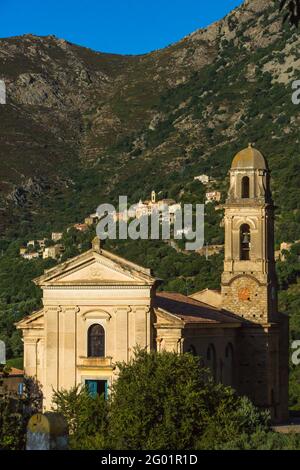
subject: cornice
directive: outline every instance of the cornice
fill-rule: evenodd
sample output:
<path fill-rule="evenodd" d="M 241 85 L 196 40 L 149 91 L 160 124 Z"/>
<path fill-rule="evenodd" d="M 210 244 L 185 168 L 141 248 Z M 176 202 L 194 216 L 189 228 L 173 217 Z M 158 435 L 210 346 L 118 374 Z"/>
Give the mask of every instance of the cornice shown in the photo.
<path fill-rule="evenodd" d="M 228 287 L 233 284 L 236 280 L 243 278 L 247 278 L 252 280 L 253 281 L 261 287 L 267 287 L 268 285 L 268 283 L 264 282 L 262 282 L 253 275 L 248 273 L 241 273 L 233 275 L 229 281 L 223 281 L 221 286 Z"/>
<path fill-rule="evenodd" d="M 149 284 L 137 285 L 132 285 L 124 284 L 126 285 L 118 284 L 109 284 L 103 285 L 95 284 L 77 285 L 67 284 L 65 285 L 42 285 L 43 290 L 65 290 L 63 289 L 72 290 L 94 290 L 117 289 L 132 289 L 130 290 L 143 289 L 147 288 L 149 289 L 153 286 Z"/>

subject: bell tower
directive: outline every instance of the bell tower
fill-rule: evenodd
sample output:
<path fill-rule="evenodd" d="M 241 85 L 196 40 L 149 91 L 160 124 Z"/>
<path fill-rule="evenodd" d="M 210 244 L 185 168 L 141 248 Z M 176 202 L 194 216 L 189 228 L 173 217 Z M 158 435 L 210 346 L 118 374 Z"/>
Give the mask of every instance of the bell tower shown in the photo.
<path fill-rule="evenodd" d="M 270 190 L 270 174 L 267 162 L 261 153 L 250 145 L 247 149 L 241 151 L 234 158 L 230 171 L 230 187 L 225 207 L 225 252 L 224 271 L 222 277 L 222 302 L 223 308 L 252 322 L 263 325 L 277 320 L 278 315 L 277 306 L 277 289 L 274 254 L 274 207 Z"/>

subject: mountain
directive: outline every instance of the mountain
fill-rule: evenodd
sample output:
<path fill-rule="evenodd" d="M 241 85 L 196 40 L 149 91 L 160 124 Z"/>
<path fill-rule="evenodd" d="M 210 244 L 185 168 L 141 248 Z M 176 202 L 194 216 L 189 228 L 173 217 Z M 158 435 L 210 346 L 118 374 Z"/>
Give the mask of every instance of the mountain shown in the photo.
<path fill-rule="evenodd" d="M 299 238 L 299 208 L 300 192 L 297 175 L 300 165 L 298 129 L 299 119 L 297 106 L 292 104 L 292 81 L 296 80 L 300 59 L 299 46 L 300 36 L 288 26 L 283 26 L 276 0 L 248 0 L 225 18 L 205 29 L 196 31 L 179 42 L 164 49 L 138 56 L 126 56 L 98 53 L 52 36 L 42 37 L 28 35 L 0 40 L 0 79 L 4 79 L 7 89 L 7 105 L 0 105 L 0 230 L 5 237 L 13 237 L 40 234 L 65 227 L 67 223 L 74 222 L 95 209 L 100 202 L 116 202 L 118 195 L 127 194 L 132 202 L 147 196 L 153 188 L 167 196 L 179 197 L 183 194 L 193 194 L 193 177 L 204 172 L 217 179 L 217 186 L 224 191 L 227 183 L 227 172 L 234 153 L 250 141 L 255 143 L 268 158 L 273 174 L 275 200 L 279 206 L 277 228 L 278 239 L 294 240 Z"/>

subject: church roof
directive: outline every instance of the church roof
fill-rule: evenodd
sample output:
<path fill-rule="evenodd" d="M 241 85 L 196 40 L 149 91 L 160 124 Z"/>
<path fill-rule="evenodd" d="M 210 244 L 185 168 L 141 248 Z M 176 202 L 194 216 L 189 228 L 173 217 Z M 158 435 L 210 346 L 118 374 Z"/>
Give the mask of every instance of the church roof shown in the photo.
<path fill-rule="evenodd" d="M 195 293 L 191 295 L 189 295 L 189 297 L 205 304 L 207 304 L 213 306 L 217 308 L 221 307 L 222 303 L 222 298 L 221 291 L 219 290 L 204 289 L 204 290 Z"/>
<path fill-rule="evenodd" d="M 231 169 L 268 169 L 268 166 L 266 160 L 260 151 L 254 148 L 249 144 L 248 148 L 241 151 L 234 157 L 232 164 Z"/>
<path fill-rule="evenodd" d="M 24 370 L 16 369 L 18 368 L 11 367 L 9 371 L 9 377 L 14 377 L 23 376 L 24 374 Z"/>
<path fill-rule="evenodd" d="M 167 312 L 173 315 L 183 322 L 185 323 L 208 324 L 214 325 L 227 324 L 234 324 L 238 326 L 243 322 L 234 315 L 210 305 L 204 303 L 178 293 L 161 292 L 156 294 L 154 301 L 154 306 L 162 311 Z"/>
<path fill-rule="evenodd" d="M 35 279 L 34 282 L 41 287 L 47 286 L 70 286 L 70 287 L 78 285 L 83 286 L 106 286 L 113 285 L 122 286 L 152 285 L 156 283 L 157 279 L 152 276 L 151 270 L 140 266 L 127 260 L 100 248 L 94 244 L 92 249 L 80 255 L 66 261 L 50 269 L 45 271 L 43 275 Z"/>
<path fill-rule="evenodd" d="M 42 308 L 41 310 L 34 312 L 31 314 L 25 317 L 15 324 L 18 330 L 19 329 L 42 329 L 44 326 L 44 312 Z"/>

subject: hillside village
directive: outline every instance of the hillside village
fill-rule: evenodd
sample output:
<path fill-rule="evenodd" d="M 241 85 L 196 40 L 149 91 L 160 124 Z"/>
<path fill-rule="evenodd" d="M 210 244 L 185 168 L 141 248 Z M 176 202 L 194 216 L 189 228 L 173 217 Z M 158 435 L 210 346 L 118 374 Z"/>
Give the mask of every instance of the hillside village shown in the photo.
<path fill-rule="evenodd" d="M 140 200 L 129 208 L 125 208 L 120 212 L 113 211 L 110 215 L 115 223 L 122 221 L 127 222 L 133 219 L 139 220 L 143 217 L 150 217 L 154 214 L 159 214 L 160 219 L 160 223 L 166 222 L 173 226 L 176 219 L 176 212 L 181 210 L 182 204 L 177 202 L 173 199 L 157 199 L 157 194 L 153 189 L 150 199 L 144 201 Z M 29 260 L 38 259 L 36 258 L 60 260 L 65 250 L 63 241 L 64 232 L 51 232 L 51 238 L 47 238 L 34 240 L 29 240 L 26 245 L 20 248 L 19 253 L 22 258 Z M 217 181 L 212 179 L 207 175 L 204 174 L 194 177 L 194 181 L 201 183 L 205 187 L 210 186 L 210 189 L 206 190 L 205 195 L 205 204 L 216 204 L 215 209 L 220 210 L 219 204 L 222 198 L 222 192 L 212 188 L 212 183 L 215 187 Z M 65 228 L 67 233 L 72 229 L 79 232 L 84 233 L 88 231 L 92 228 L 96 230 L 97 223 L 100 221 L 99 216 L 97 212 L 89 215 L 81 222 L 77 222 Z M 225 246 L 205 243 L 205 246 L 197 251 L 198 255 L 208 258 L 222 252 Z M 286 253 L 290 252 L 294 244 L 300 243 L 299 239 L 292 243 L 284 242 L 281 243 L 279 249 L 275 251 L 275 260 L 286 261 Z M 189 232 L 184 228 L 176 230 L 176 237 L 185 237 Z M 171 246 L 179 251 L 176 241 L 172 241 Z M 223 219 L 219 226 L 224 227 Z"/>
<path fill-rule="evenodd" d="M 160 222 L 166 222 L 173 226 L 176 219 L 176 212 L 181 210 L 182 206 L 173 199 L 157 199 L 157 195 L 154 189 L 151 193 L 151 199 L 143 201 L 141 200 L 129 208 L 125 208 L 120 212 L 113 212 L 110 214 L 114 222 L 127 221 L 134 219 L 140 220 L 143 217 L 150 217 L 155 214 L 159 214 Z M 64 252 L 64 246 L 62 242 L 64 232 L 51 232 L 51 238 L 47 238 L 35 240 L 29 240 L 26 245 L 21 247 L 19 253 L 22 258 L 29 260 L 40 258 L 46 259 L 50 258 L 59 260 Z M 85 217 L 84 221 L 75 223 L 65 229 L 68 233 L 71 229 L 85 233 L 92 227 L 96 228 L 96 226 L 100 219 L 98 213 L 93 213 Z M 220 202 L 222 195 L 220 191 L 210 191 L 205 194 L 206 204 Z M 211 181 L 208 175 L 201 175 L 193 180 L 198 181 L 204 185 L 208 185 Z M 223 244 L 219 249 L 215 246 L 205 246 L 205 253 L 214 254 L 221 251 Z M 188 234 L 184 228 L 176 231 L 176 236 L 184 236 Z"/>

